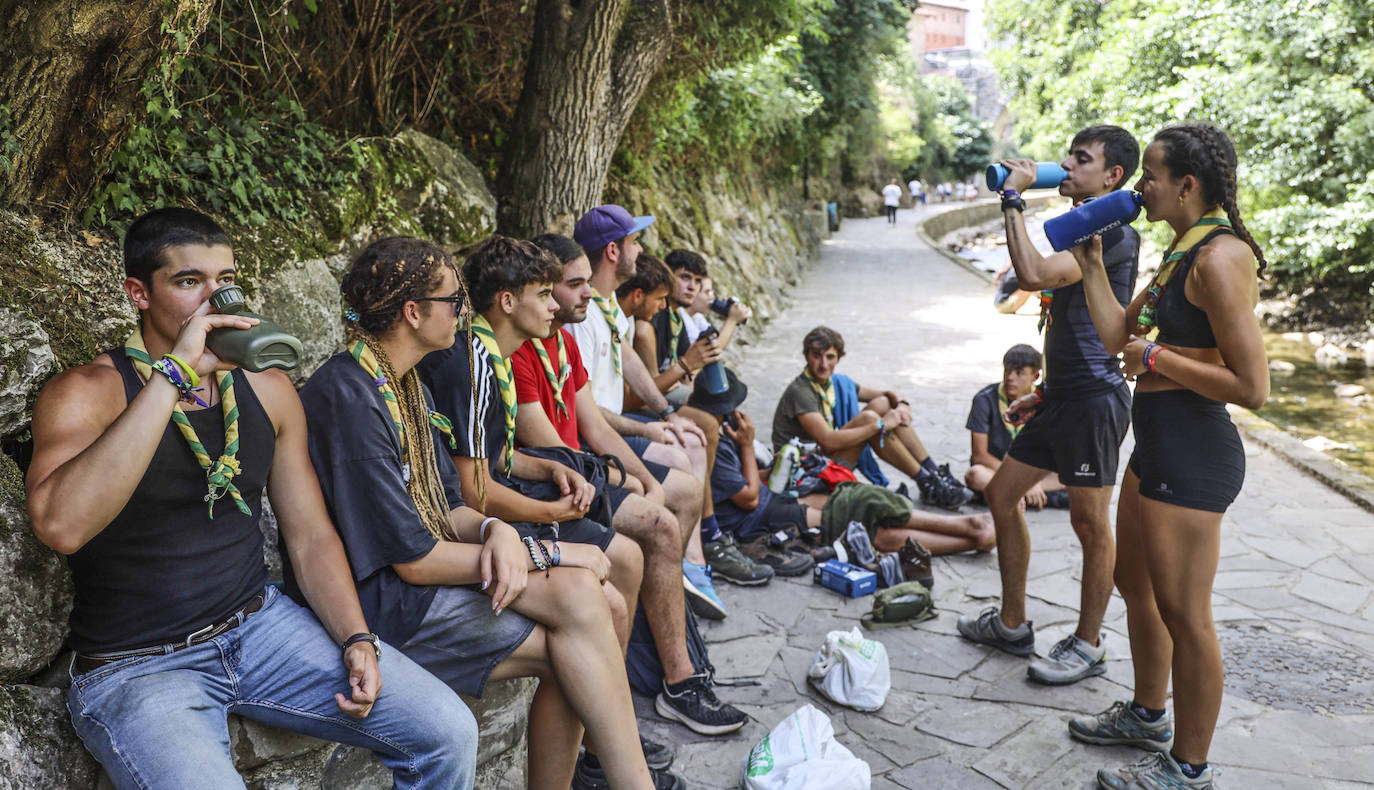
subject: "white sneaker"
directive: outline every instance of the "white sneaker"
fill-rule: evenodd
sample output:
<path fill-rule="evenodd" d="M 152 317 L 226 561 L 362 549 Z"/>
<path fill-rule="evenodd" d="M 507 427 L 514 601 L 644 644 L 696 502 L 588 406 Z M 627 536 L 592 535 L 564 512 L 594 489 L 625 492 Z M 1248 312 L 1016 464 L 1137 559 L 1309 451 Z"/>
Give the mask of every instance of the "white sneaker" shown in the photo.
<path fill-rule="evenodd" d="M 1080 639 L 1075 635 L 1071 634 L 1053 646 L 1048 657 L 1033 661 L 1028 668 L 1028 675 L 1031 680 L 1048 685 L 1064 685 L 1073 683 L 1088 677 L 1104 674 L 1106 670 L 1105 663 L 1105 647 L 1102 643 L 1103 638 L 1099 638 L 1099 645 L 1095 647 Z"/>

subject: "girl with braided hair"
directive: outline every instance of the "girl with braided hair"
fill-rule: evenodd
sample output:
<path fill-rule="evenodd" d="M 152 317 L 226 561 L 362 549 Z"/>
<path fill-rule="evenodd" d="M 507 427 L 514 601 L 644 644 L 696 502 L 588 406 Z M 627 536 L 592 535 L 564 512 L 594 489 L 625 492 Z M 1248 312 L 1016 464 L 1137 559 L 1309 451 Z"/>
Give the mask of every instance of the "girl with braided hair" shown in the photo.
<path fill-rule="evenodd" d="M 300 392 L 309 425 L 311 457 L 329 510 L 344 541 L 364 611 L 383 639 L 462 694 L 480 697 L 488 680 L 535 676 L 540 682 L 530 710 L 528 786 L 569 787 L 584 727 L 598 746 L 612 788 L 654 788 L 639 742 L 635 716 L 604 584 L 610 565 L 598 547 L 522 538 L 511 525 L 464 505 L 458 474 L 448 453 L 435 448 L 452 444 L 451 423 L 437 411 L 414 366 L 428 353 L 451 346 L 468 298 L 449 253 L 426 241 L 398 236 L 373 242 L 356 257 L 342 282 L 348 340 L 346 350 L 327 360 Z"/>
<path fill-rule="evenodd" d="M 1262 251 L 1245 228 L 1236 201 L 1236 154 L 1228 136 L 1214 125 L 1199 123 L 1163 128 L 1145 150 L 1139 189 L 1148 221 L 1168 223 L 1176 235 L 1153 282 L 1124 309 L 1110 294 L 1097 239 L 1072 250 L 1082 270 L 1093 320 L 1109 351 L 1122 352 L 1126 373 L 1137 378 L 1133 417 L 1136 446 L 1123 482 L 1118 509 L 1115 583 L 1125 599 L 1135 677 L 1134 699 L 1117 703 L 1100 715 L 1071 720 L 1070 734 L 1089 743 L 1137 745 L 1154 751 L 1149 757 L 1114 771 L 1099 770 L 1098 781 L 1102 788 L 1212 788 L 1214 772 L 1206 761 L 1222 697 L 1223 665 L 1211 610 L 1211 591 L 1218 563 L 1222 515 L 1241 489 L 1246 464 L 1242 444 L 1225 408 L 1228 402 L 1255 409 L 1266 401 L 1269 385 L 1267 362 L 1254 307 L 1258 299 L 1257 269 L 1266 263 Z M 1171 670 L 1173 675 L 1176 732 L 1165 709 Z"/>

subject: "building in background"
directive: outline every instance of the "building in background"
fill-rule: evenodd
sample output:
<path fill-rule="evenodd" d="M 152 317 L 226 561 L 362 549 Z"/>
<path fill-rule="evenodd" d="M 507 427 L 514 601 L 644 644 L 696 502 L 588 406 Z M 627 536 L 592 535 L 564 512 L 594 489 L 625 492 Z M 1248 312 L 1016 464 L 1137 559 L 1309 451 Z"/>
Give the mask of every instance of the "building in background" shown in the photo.
<path fill-rule="evenodd" d="M 922 74 L 937 73 L 956 78 L 962 83 L 970 99 L 974 116 L 993 125 L 995 139 L 1007 143 L 1011 128 L 1008 107 L 1009 97 L 1003 95 L 995 69 L 983 54 L 987 44 L 984 26 L 984 0 L 926 0 L 914 12 L 908 25 L 908 41 L 915 61 L 921 64 Z"/>

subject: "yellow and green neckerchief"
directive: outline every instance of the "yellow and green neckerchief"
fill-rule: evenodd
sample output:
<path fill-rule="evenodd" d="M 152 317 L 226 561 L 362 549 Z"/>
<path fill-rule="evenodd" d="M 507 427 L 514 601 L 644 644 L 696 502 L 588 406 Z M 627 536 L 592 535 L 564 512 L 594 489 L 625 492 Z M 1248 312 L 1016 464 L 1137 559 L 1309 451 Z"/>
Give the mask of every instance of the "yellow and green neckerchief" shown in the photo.
<path fill-rule="evenodd" d="M 836 427 L 834 413 L 836 402 L 836 395 L 833 378 L 829 379 L 823 384 L 804 369 L 803 374 L 814 391 L 820 396 L 823 408 L 822 413 L 827 423 L 832 429 Z"/>
<path fill-rule="evenodd" d="M 679 338 L 683 332 L 684 324 L 682 314 L 680 309 L 676 307 L 668 307 L 668 321 L 670 337 L 669 348 L 669 360 L 670 364 L 676 364 L 679 358 L 678 349 Z"/>
<path fill-rule="evenodd" d="M 1151 340 L 1157 335 L 1156 316 L 1157 305 L 1180 262 L 1207 236 L 1217 227 L 1233 227 L 1222 207 L 1213 207 L 1182 235 L 1175 239 L 1166 253 L 1160 267 L 1147 290 L 1147 295 L 1137 316 L 1137 333 Z"/>
<path fill-rule="evenodd" d="M 998 404 L 998 412 L 1003 424 L 1007 431 L 1013 439 L 1017 437 L 1019 433 L 1024 427 L 1026 423 L 1015 424 L 1006 420 L 1005 416 L 1009 408 L 1011 402 L 1005 389 L 1005 385 L 1000 383 L 997 388 Z"/>
<path fill-rule="evenodd" d="M 377 388 L 385 403 L 399 437 L 403 468 L 408 468 L 409 462 L 408 451 L 408 441 L 400 410 L 398 398 L 377 357 L 364 341 L 360 339 L 354 342 L 349 350 L 350 354 L 373 379 L 373 383 Z M 428 416 L 428 422 L 445 436 L 450 449 L 456 449 L 456 441 L 453 435 L 451 420 L 436 411 L 430 410 Z"/>
<path fill-rule="evenodd" d="M 610 341 L 616 376 L 622 376 L 622 361 L 621 338 L 616 317 L 619 310 L 618 300 L 613 292 L 608 298 L 602 296 L 592 287 L 592 300 L 601 311 L 609 327 L 611 339 Z"/>
<path fill-rule="evenodd" d="M 505 435 L 502 463 L 505 474 L 509 476 L 512 470 L 515 441 L 517 402 L 512 370 L 510 360 L 502 356 L 491 326 L 483 315 L 475 315 L 472 322 L 472 330 L 474 335 L 479 338 L 492 360 L 503 406 Z"/>
<path fill-rule="evenodd" d="M 533 338 L 529 341 L 534 347 L 540 360 L 546 378 L 552 389 L 557 411 L 560 417 L 566 420 L 569 415 L 568 409 L 563 399 L 561 392 L 569 377 L 571 372 L 566 349 L 564 335 L 562 329 L 557 329 L 554 334 L 557 339 L 557 348 L 559 365 L 557 374 L 555 374 L 553 365 L 541 339 Z"/>
<path fill-rule="evenodd" d="M 227 493 L 241 514 L 252 516 L 251 511 L 232 481 L 241 470 L 236 454 L 239 448 L 238 412 L 232 374 L 226 371 L 217 371 L 215 377 L 221 396 L 221 408 L 223 415 L 225 447 L 219 458 L 212 460 L 189 421 L 180 402 L 175 405 L 171 418 L 178 428 L 207 478 L 207 492 L 205 499 L 208 504 L 209 518 L 213 519 L 214 503 Z M 146 382 L 152 374 L 152 361 L 147 352 L 139 327 L 126 340 L 124 350 L 136 371 Z"/>

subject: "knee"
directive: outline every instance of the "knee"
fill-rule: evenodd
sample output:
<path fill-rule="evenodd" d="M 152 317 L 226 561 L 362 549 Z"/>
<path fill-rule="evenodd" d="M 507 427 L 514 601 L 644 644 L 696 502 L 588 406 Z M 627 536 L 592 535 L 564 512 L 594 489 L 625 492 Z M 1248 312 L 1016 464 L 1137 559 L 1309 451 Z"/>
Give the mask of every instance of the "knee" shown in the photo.
<path fill-rule="evenodd" d="M 1095 516 L 1075 516 L 1071 514 L 1071 526 L 1078 537 L 1085 550 L 1107 548 L 1114 545 L 1110 524 L 1106 518 L 1099 518 Z"/>
<path fill-rule="evenodd" d="M 878 414 L 883 414 L 895 407 L 885 395 L 879 395 L 868 402 L 866 408 Z"/>
<path fill-rule="evenodd" d="M 427 720 L 412 729 L 416 742 L 411 744 L 419 772 L 426 777 L 436 777 L 435 786 L 450 787 L 468 786 L 463 782 L 470 782 L 475 772 L 480 730 L 473 714 L 456 692 L 427 697 L 423 706 L 407 715 L 428 715 Z"/>
<path fill-rule="evenodd" d="M 619 578 L 630 580 L 637 585 L 642 576 L 643 568 L 643 554 L 639 546 L 635 542 L 620 535 L 615 535 L 612 540 L 606 552 L 612 564 L 612 573 Z"/>
<path fill-rule="evenodd" d="M 996 477 L 983 489 L 984 496 L 990 510 L 993 514 L 1010 516 L 1018 510 L 1023 495 L 1010 490 L 1004 486 L 996 485 Z"/>
<path fill-rule="evenodd" d="M 555 587 L 556 595 L 557 623 L 547 624 L 558 630 L 566 627 L 585 628 L 610 619 L 610 607 L 600 583 L 590 571 L 582 568 L 571 568 L 560 574 Z"/>
<path fill-rule="evenodd" d="M 686 472 L 691 473 L 691 463 L 687 454 L 683 448 L 677 446 L 667 445 L 661 445 L 662 449 L 660 454 L 659 463 L 666 466 Z"/>
<path fill-rule="evenodd" d="M 1136 608 L 1142 605 L 1154 606 L 1153 591 L 1145 569 L 1134 563 L 1122 563 L 1119 558 L 1114 569 L 1113 580 L 1116 587 L 1129 608 Z"/>

